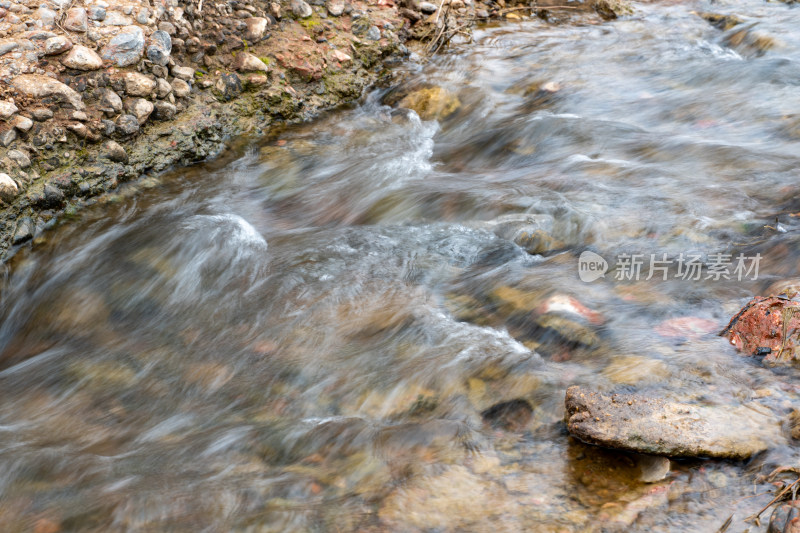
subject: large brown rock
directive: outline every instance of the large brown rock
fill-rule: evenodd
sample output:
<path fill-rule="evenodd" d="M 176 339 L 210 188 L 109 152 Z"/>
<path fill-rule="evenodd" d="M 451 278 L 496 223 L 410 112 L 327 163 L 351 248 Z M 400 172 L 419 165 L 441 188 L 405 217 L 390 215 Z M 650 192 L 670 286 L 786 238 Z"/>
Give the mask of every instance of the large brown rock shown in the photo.
<path fill-rule="evenodd" d="M 775 443 L 784 441 L 780 431 L 780 423 L 777 419 L 745 407 L 709 407 L 668 401 L 631 394 L 617 394 L 607 395 L 572 386 L 566 392 L 567 429 L 573 436 L 587 443 L 633 452 L 672 457 L 703 457 L 744 459 L 770 448 Z"/>

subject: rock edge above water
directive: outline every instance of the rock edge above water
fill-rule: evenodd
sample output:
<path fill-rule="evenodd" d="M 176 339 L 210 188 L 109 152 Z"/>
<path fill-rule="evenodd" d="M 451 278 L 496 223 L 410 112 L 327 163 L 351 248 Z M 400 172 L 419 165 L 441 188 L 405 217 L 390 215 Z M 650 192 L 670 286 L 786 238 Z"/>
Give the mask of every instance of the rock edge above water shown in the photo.
<path fill-rule="evenodd" d="M 744 406 L 730 408 L 700 406 L 663 400 L 632 394 L 605 394 L 589 391 L 573 385 L 566 391 L 567 428 L 570 434 L 585 442 L 605 447 L 640 453 L 673 457 L 697 457 L 745 459 L 770 448 L 774 443 L 783 441 L 778 420 Z"/>

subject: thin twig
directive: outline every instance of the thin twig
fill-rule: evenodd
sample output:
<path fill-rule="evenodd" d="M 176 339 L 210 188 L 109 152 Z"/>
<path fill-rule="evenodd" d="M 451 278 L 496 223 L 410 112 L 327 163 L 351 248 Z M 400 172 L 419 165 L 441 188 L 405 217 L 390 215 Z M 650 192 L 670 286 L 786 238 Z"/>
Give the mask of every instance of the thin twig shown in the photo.
<path fill-rule="evenodd" d="M 441 14 L 442 7 L 444 0 L 440 0 L 440 3 L 436 13 L 436 17 L 434 21 L 434 25 L 438 23 L 440 12 Z"/>
<path fill-rule="evenodd" d="M 430 44 L 428 48 L 428 53 L 434 54 L 437 52 L 441 45 L 439 41 L 443 34 L 447 30 L 448 22 L 448 17 L 450 9 L 450 5 L 449 3 L 444 11 L 442 25 L 440 31 L 434 39 Z M 432 52 L 429 51 L 434 48 L 435 45 L 435 50 Z M 439 13 L 437 12 L 437 18 Z"/>
<path fill-rule="evenodd" d="M 717 532 L 718 533 L 725 533 L 725 532 L 728 528 L 732 522 L 733 518 L 734 515 L 731 515 L 720 528 Z"/>

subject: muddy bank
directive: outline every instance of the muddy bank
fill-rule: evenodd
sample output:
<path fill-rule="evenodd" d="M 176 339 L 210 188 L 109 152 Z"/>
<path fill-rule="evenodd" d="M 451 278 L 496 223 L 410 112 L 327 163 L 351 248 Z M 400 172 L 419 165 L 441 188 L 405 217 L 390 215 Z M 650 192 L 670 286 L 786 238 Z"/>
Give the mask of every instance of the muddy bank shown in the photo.
<path fill-rule="evenodd" d="M 326 110 L 357 99 L 366 88 L 384 78 L 415 49 L 420 58 L 434 52 L 453 36 L 467 34 L 474 22 L 498 17 L 514 20 L 537 15 L 522 5 L 497 1 L 447 0 L 437 3 L 383 0 L 372 2 L 317 1 L 205 3 L 201 0 L 160 0 L 154 5 L 125 0 L 34 3 L 13 3 L 0 1 L 0 259 L 7 259 L 17 245 L 24 245 L 56 222 L 59 214 L 74 211 L 94 197 L 147 174 L 213 157 L 231 137 L 250 133 L 261 136 L 272 123 L 305 121 Z M 615 15 L 606 2 L 567 11 L 544 6 L 537 14 L 557 21 L 562 13 L 587 15 L 599 20 Z"/>

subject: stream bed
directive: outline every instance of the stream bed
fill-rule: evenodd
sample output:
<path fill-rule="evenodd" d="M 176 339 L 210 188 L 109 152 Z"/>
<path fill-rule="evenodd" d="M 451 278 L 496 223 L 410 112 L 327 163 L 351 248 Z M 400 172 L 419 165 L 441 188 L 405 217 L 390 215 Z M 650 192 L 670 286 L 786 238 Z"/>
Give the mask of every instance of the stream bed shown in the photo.
<path fill-rule="evenodd" d="M 6 264 L 0 297 L 0 520 L 3 531 L 188 531 L 194 532 L 395 531 L 653 531 L 714 532 L 733 515 L 730 531 L 767 531 L 742 521 L 768 503 L 772 486 L 756 477 L 800 458 L 786 428 L 768 451 L 746 460 L 673 459 L 665 479 L 645 482 L 641 457 L 584 444 L 568 435 L 563 422 L 565 390 L 572 385 L 752 412 L 783 421 L 800 402 L 799 373 L 792 367 L 765 368 L 757 358 L 742 357 L 719 332 L 750 297 L 781 288 L 800 276 L 800 199 L 800 8 L 776 2 L 739 1 L 639 4 L 629 17 L 601 24 L 529 20 L 480 27 L 470 43 L 454 44 L 426 64 L 409 63 L 395 85 L 368 93 L 359 104 L 261 139 L 240 140 L 220 159 L 144 180 L 62 221 Z M 448 100 L 438 121 L 397 107 L 420 90 Z M 740 16 L 739 29 L 719 29 L 698 15 L 707 11 Z"/>

